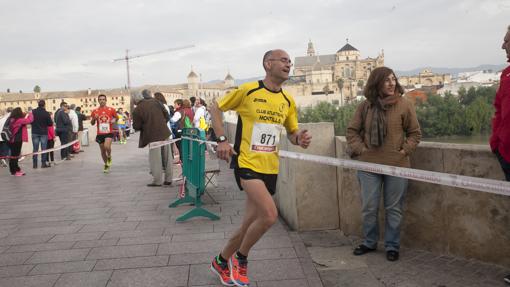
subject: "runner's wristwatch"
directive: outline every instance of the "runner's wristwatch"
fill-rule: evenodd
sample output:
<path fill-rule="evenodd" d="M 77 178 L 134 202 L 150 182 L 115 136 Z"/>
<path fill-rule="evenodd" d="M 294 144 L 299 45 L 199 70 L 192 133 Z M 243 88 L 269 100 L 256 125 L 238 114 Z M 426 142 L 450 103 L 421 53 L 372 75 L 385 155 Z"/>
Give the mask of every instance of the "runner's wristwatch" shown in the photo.
<path fill-rule="evenodd" d="M 226 142 L 227 140 L 227 138 L 223 135 L 221 136 L 219 136 L 216 141 L 218 143 Z"/>

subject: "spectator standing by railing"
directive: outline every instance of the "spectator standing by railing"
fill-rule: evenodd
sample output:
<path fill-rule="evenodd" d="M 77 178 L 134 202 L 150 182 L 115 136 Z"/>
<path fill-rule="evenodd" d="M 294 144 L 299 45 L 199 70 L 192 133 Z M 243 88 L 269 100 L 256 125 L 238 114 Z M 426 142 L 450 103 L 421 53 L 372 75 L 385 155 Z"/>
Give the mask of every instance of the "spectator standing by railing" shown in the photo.
<path fill-rule="evenodd" d="M 28 136 L 27 125 L 33 122 L 33 115 L 31 112 L 27 115 L 22 111 L 20 107 L 16 107 L 12 112 L 10 116 L 10 129 L 12 136 L 9 142 L 9 145 L 11 153 L 11 157 L 9 161 L 9 166 L 11 175 L 18 176 L 24 176 L 26 172 L 23 172 L 19 166 L 18 162 L 18 158 L 21 152 L 23 142 L 28 142 Z"/>
<path fill-rule="evenodd" d="M 195 102 L 194 109 L 193 126 L 196 128 L 203 128 L 200 124 L 201 119 L 205 122 L 205 116 L 206 108 L 203 104 L 204 102 L 202 99 L 198 98 Z"/>
<path fill-rule="evenodd" d="M 72 126 L 72 130 L 69 134 L 69 138 L 71 142 L 72 141 L 76 140 L 78 136 L 79 124 L 78 116 L 75 110 L 76 106 L 73 104 L 70 105 L 69 113 L 69 117 L 71 121 Z M 68 146 L 69 152 L 72 158 L 74 156 L 71 154 L 75 154 L 79 152 L 80 151 L 75 150 L 74 145 Z"/>
<path fill-rule="evenodd" d="M 170 123 L 171 131 L 176 139 L 182 138 L 181 137 L 182 131 L 180 127 L 181 122 L 182 118 L 182 112 L 183 100 L 181 99 L 176 99 L 174 102 L 174 112 L 172 116 L 171 115 Z M 178 141 L 174 143 L 176 148 L 174 151 L 174 157 L 175 159 L 178 155 L 180 158 L 180 154 L 181 148 L 180 141 Z"/>
<path fill-rule="evenodd" d="M 492 122 L 492 134 L 490 140 L 490 145 L 491 149 L 495 154 L 505 175 L 506 180 L 510 182 L 510 66 L 509 66 L 503 70 L 501 74 L 500 83 L 494 103 L 495 113 Z M 502 48 L 505 50 L 507 58 L 507 62 L 510 62 L 510 27 L 509 25 L 503 41 Z M 508 284 L 510 284 L 510 274 L 503 279 Z"/>
<path fill-rule="evenodd" d="M 9 145 L 7 140 L 5 140 L 1 137 L 0 137 L 0 164 L 3 168 L 4 167 L 8 166 L 8 159 L 6 158 L 1 158 L 2 157 L 8 157 L 10 154 L 10 150 Z M 2 129 L 6 123 L 9 118 L 12 111 L 12 108 L 8 108 L 5 112 L 0 118 L 0 129 Z"/>
<path fill-rule="evenodd" d="M 65 102 L 61 102 L 61 108 L 57 111 L 55 115 L 56 129 L 56 133 L 60 140 L 61 145 L 66 145 L 69 141 L 69 135 L 72 131 L 72 125 L 71 121 L 69 117 L 69 105 Z M 71 160 L 68 148 L 61 148 L 61 160 Z"/>
<path fill-rule="evenodd" d="M 403 167 L 410 167 L 409 157 L 421 140 L 421 132 L 414 107 L 410 101 L 403 97 L 404 90 L 399 83 L 393 71 L 386 67 L 378 67 L 371 72 L 364 90 L 366 100 L 359 105 L 347 128 L 346 137 L 352 157 L 361 161 Z M 362 244 L 355 248 L 354 255 L 361 255 L 376 250 L 379 237 L 378 211 L 380 199 L 382 194 L 386 214 L 384 238 L 387 261 L 395 261 L 399 259 L 400 241 L 400 229 L 403 213 L 404 195 L 407 189 L 408 180 L 403 178 L 358 170 L 357 174 L 361 188 L 362 208 L 362 227 L 364 239 Z"/>
<path fill-rule="evenodd" d="M 84 151 L 81 147 L 82 140 L 84 127 L 83 126 L 83 121 L 87 120 L 86 119 L 86 116 L 82 113 L 81 112 L 81 107 L 76 107 L 75 111 L 76 111 L 78 118 L 78 132 L 79 148 L 80 146 L 79 152 L 83 152 Z"/>
<path fill-rule="evenodd" d="M 139 144 L 139 148 L 143 148 L 153 142 L 163 141 L 169 139 L 170 132 L 167 126 L 169 115 L 167 111 L 159 101 L 151 97 L 149 91 L 145 90 L 142 93 L 143 99 L 137 94 L 133 95 L 136 106 L 132 114 L 133 120 L 133 129 L 140 131 Z M 157 148 L 153 148 L 149 150 L 149 157 L 150 169 L 153 180 L 146 186 L 161 186 L 163 171 L 163 167 L 166 167 L 164 179 L 164 184 L 169 186 L 172 182 L 172 166 L 171 155 L 169 155 L 170 150 L 167 145 Z"/>
<path fill-rule="evenodd" d="M 52 125 L 48 127 L 48 135 L 47 133 L 48 138 L 47 149 L 51 149 L 54 148 L 55 142 L 55 125 Z M 51 166 L 50 162 L 54 164 L 55 162 L 54 157 L 54 153 L 55 152 L 52 151 L 48 152 L 47 160 L 47 164 Z M 52 113 L 50 112 L 49 113 L 51 118 Z"/>
<path fill-rule="evenodd" d="M 45 100 L 38 100 L 38 107 L 32 111 L 33 117 L 32 128 L 31 128 L 33 148 L 33 152 L 39 151 L 39 145 L 42 151 L 47 149 L 48 135 L 48 127 L 53 125 L 50 114 L 46 111 L 45 106 Z M 44 152 L 41 156 L 41 168 L 46 168 L 50 166 L 47 163 L 48 154 Z M 33 155 L 33 167 L 34 169 L 38 167 L 38 155 Z"/>

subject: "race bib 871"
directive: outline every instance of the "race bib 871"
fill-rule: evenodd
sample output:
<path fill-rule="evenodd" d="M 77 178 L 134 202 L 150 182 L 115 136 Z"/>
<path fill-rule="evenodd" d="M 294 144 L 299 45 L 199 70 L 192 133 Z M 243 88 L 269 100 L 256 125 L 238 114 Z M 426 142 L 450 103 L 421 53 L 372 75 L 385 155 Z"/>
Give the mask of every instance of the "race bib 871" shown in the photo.
<path fill-rule="evenodd" d="M 273 152 L 277 151 L 282 127 L 276 124 L 255 123 L 253 127 L 250 148 L 251 146 L 251 151 L 260 152 Z"/>

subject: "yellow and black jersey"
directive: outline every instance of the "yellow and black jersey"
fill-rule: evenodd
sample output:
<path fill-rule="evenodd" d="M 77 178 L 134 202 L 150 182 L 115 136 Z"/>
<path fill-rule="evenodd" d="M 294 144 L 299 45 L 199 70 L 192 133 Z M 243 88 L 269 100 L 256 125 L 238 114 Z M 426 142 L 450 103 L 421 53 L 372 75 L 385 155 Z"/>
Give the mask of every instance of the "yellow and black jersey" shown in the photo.
<path fill-rule="evenodd" d="M 223 97 L 218 103 L 219 107 L 222 111 L 233 110 L 239 114 L 234 149 L 239 156 L 233 158 L 233 164 L 240 168 L 247 168 L 260 173 L 269 174 L 277 174 L 279 168 L 278 149 L 281 132 L 285 126 L 287 133 L 293 133 L 298 130 L 297 111 L 295 103 L 292 97 L 283 90 L 277 92 L 271 91 L 264 86 L 263 81 L 244 83 L 239 88 L 232 91 Z"/>

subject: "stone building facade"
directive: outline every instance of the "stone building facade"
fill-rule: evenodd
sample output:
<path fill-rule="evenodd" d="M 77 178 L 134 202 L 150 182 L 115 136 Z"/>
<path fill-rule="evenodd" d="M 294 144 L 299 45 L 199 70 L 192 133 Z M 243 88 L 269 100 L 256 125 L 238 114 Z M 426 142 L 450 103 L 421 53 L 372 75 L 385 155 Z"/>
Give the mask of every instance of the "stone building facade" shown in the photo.
<path fill-rule="evenodd" d="M 355 98 L 366 82 L 370 73 L 373 69 L 384 65 L 384 53 L 383 49 L 376 58 L 368 57 L 362 59 L 360 51 L 347 42 L 347 43 L 334 54 L 322 55 L 318 55 L 315 51 L 313 43 L 309 41 L 306 56 L 296 57 L 293 75 L 284 88 L 296 96 L 323 95 L 332 94 L 338 94 L 342 97 L 342 102 Z"/>
<path fill-rule="evenodd" d="M 10 107 L 21 107 L 25 112 L 30 108 L 36 108 L 39 99 L 44 99 L 46 102 L 46 109 L 50 112 L 54 112 L 59 108 L 62 101 L 66 101 L 69 105 L 74 104 L 81 107 L 84 114 L 88 115 L 100 105 L 97 101 L 98 94 L 105 94 L 107 97 L 107 105 L 116 109 L 122 108 L 126 111 L 130 111 L 130 106 L 131 100 L 130 93 L 127 89 L 93 90 L 88 90 L 82 91 L 47 92 L 39 93 L 0 93 L 0 113 Z M 148 89 L 153 92 L 161 92 L 170 106 L 175 100 L 189 98 L 193 96 L 202 98 L 208 103 L 224 95 L 226 92 L 235 87 L 235 80 L 229 72 L 223 81 L 215 83 L 202 83 L 199 76 L 192 69 L 187 77 L 187 83 L 171 85 L 150 85 L 132 88 L 132 92 L 138 92 L 144 89 Z"/>
<path fill-rule="evenodd" d="M 405 87 L 417 87 L 417 88 L 421 87 L 442 86 L 451 83 L 452 79 L 451 74 L 434 74 L 430 69 L 425 69 L 417 75 L 411 76 L 399 76 L 398 78 L 401 85 Z"/>
<path fill-rule="evenodd" d="M 123 89 L 113 89 L 111 90 L 96 90 L 65 92 L 22 93 L 0 93 L 0 111 L 4 111 L 9 107 L 19 107 L 26 112 L 30 108 L 34 109 L 37 108 L 39 99 L 44 99 L 46 103 L 46 110 L 53 113 L 60 108 L 60 103 L 63 101 L 67 102 L 69 105 L 73 104 L 82 108 L 82 113 L 89 116 L 93 109 L 97 108 L 99 105 L 97 98 L 99 94 L 105 94 L 107 97 L 107 105 L 116 109 L 120 108 L 129 111 L 130 103 L 130 96 L 127 90 Z"/>

